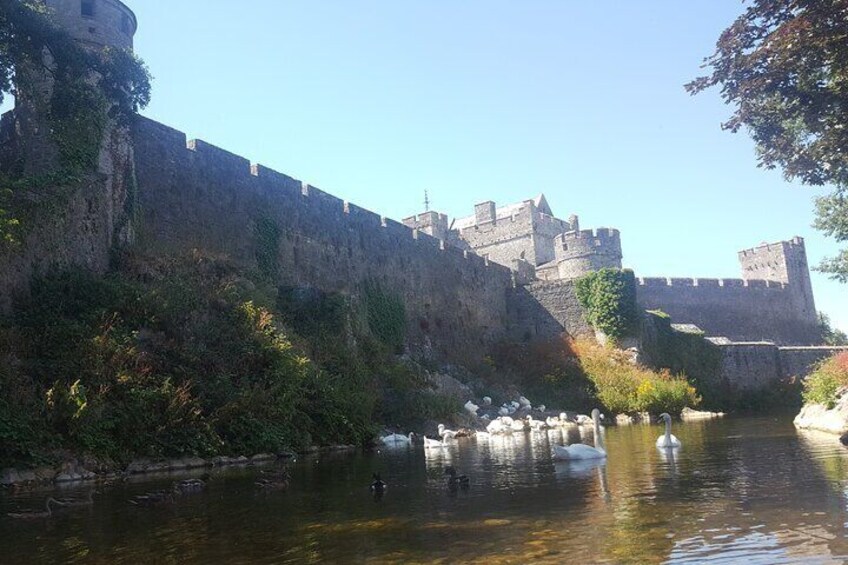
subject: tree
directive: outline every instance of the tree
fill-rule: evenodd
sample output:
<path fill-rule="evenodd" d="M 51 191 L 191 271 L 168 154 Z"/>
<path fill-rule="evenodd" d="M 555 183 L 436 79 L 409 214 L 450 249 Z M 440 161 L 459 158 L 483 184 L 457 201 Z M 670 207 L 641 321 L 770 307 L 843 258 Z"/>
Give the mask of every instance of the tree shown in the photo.
<path fill-rule="evenodd" d="M 848 345 L 848 335 L 844 332 L 838 329 L 832 327 L 831 321 L 828 315 L 823 312 L 819 312 L 819 327 L 824 343 L 831 346 L 843 346 Z"/>
<path fill-rule="evenodd" d="M 101 139 L 103 115 L 125 125 L 134 114 L 150 102 L 151 77 L 143 62 L 130 51 L 113 48 L 91 50 L 80 47 L 68 34 L 52 25 L 43 4 L 35 0 L 0 0 L 0 103 L 17 88 L 25 88 L 32 94 L 37 94 L 39 89 L 28 87 L 27 81 L 35 74 L 49 74 L 55 86 L 49 94 L 43 94 L 36 100 L 49 125 L 54 140 L 58 147 L 65 173 L 74 174 L 91 169 L 95 163 Z M 34 180 L 0 176 L 0 246 L 13 240 L 13 230 L 18 223 L 9 210 L 9 203 L 16 190 L 33 187 Z"/>
<path fill-rule="evenodd" d="M 719 38 L 715 53 L 706 59 L 704 65 L 711 72 L 686 85 L 688 92 L 695 94 L 720 85 L 723 100 L 736 109 L 722 128 L 735 132 L 746 127 L 756 144 L 759 166 L 771 169 L 779 167 L 787 180 L 798 180 L 807 185 L 832 185 L 833 193 L 818 200 L 816 227 L 841 242 L 848 240 L 848 59 L 848 0 L 752 0 L 746 10 Z M 841 282 L 848 282 L 848 250 L 842 250 L 839 256 L 824 261 L 818 268 Z"/>

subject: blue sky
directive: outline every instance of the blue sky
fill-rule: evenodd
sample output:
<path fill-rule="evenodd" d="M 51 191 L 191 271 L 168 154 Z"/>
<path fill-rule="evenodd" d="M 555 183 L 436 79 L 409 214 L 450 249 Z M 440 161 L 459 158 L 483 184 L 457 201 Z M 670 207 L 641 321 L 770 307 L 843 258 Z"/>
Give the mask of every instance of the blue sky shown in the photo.
<path fill-rule="evenodd" d="M 691 98 L 682 86 L 697 75 L 702 58 L 711 53 L 718 35 L 744 9 L 739 0 L 654 0 L 626 1 L 516 0 L 322 1 L 126 0 L 139 16 L 136 48 L 155 76 L 154 99 L 144 114 L 384 215 L 399 219 L 422 210 L 424 189 L 429 190 L 433 208 L 455 217 L 470 214 L 476 202 L 490 199 L 503 204 L 545 193 L 557 216 L 580 215 L 582 227 L 616 227 L 622 231 L 625 264 L 642 276 L 740 277 L 737 250 L 798 235 L 805 237 L 811 264 L 837 251 L 837 245 L 812 229 L 812 196 L 823 191 L 786 183 L 778 171 L 758 170 L 752 144 L 746 135 L 723 132 L 719 125 L 730 113 L 715 91 Z M 848 331 L 846 287 L 813 273 L 817 305 Z"/>

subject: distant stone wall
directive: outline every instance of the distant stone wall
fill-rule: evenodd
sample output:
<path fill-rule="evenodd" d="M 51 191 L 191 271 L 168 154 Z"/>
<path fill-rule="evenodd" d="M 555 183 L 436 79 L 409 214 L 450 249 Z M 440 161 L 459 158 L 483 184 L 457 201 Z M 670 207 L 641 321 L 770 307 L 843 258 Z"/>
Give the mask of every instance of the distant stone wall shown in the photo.
<path fill-rule="evenodd" d="M 784 379 L 793 378 L 803 378 L 809 375 L 817 363 L 841 351 L 848 351 L 847 347 L 780 347 L 770 343 L 730 343 L 718 345 L 722 353 L 722 378 L 735 390 L 746 391 L 766 388 Z"/>
<path fill-rule="evenodd" d="M 327 193 L 201 141 L 187 142 L 183 133 L 147 119 L 140 119 L 134 133 L 140 206 L 143 213 L 139 238 L 139 247 L 156 251 L 184 252 L 195 248 L 226 256 L 248 268 L 257 268 L 257 225 L 272 222 L 281 232 L 276 253 L 278 267 L 277 284 L 313 288 L 329 292 L 356 293 L 364 282 L 375 281 L 402 298 L 407 306 L 410 344 L 423 349 L 433 347 L 450 356 L 482 357 L 485 347 L 507 335 L 507 297 L 513 287 L 511 270 L 442 242 L 426 234 L 343 201 Z"/>
<path fill-rule="evenodd" d="M 732 279 L 640 278 L 637 293 L 638 304 L 646 310 L 659 309 L 669 314 L 675 323 L 687 323 L 699 326 L 709 336 L 724 336 L 733 341 L 773 341 L 779 344 L 816 344 L 820 342 L 819 328 L 804 315 L 798 312 L 787 284 L 772 281 Z"/>

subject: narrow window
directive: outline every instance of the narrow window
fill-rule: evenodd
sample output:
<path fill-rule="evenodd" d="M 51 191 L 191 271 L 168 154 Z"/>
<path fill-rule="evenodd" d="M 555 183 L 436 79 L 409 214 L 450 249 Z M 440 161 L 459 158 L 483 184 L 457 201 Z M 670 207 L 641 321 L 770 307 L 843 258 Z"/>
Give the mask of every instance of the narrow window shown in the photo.
<path fill-rule="evenodd" d="M 94 17 L 95 13 L 94 4 L 94 0 L 81 0 L 81 15 L 84 17 Z"/>

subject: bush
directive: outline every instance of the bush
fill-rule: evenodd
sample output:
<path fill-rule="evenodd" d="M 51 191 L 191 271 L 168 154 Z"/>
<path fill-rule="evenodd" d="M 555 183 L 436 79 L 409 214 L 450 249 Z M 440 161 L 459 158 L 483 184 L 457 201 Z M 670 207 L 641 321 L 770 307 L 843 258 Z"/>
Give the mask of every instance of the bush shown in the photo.
<path fill-rule="evenodd" d="M 575 283 L 575 290 L 578 300 L 585 310 L 587 320 L 592 327 L 602 332 L 611 339 L 616 340 L 637 334 L 639 321 L 639 310 L 636 300 L 636 286 L 634 273 L 630 270 L 602 269 L 577 279 Z"/>
<path fill-rule="evenodd" d="M 603 347 L 587 340 L 578 340 L 574 345 L 581 366 L 586 375 L 594 383 L 598 400 L 611 412 L 620 413 L 649 412 L 655 414 L 662 412 L 678 414 L 686 407 L 696 407 L 700 401 L 695 388 L 689 384 L 684 376 L 673 376 L 667 371 L 658 373 L 633 363 L 625 352 L 608 347 Z"/>
<path fill-rule="evenodd" d="M 821 362 L 814 371 L 805 381 L 802 396 L 805 403 L 810 404 L 825 404 L 829 409 L 833 407 L 838 399 L 837 395 L 841 388 L 848 386 L 848 352 L 843 352 Z"/>

